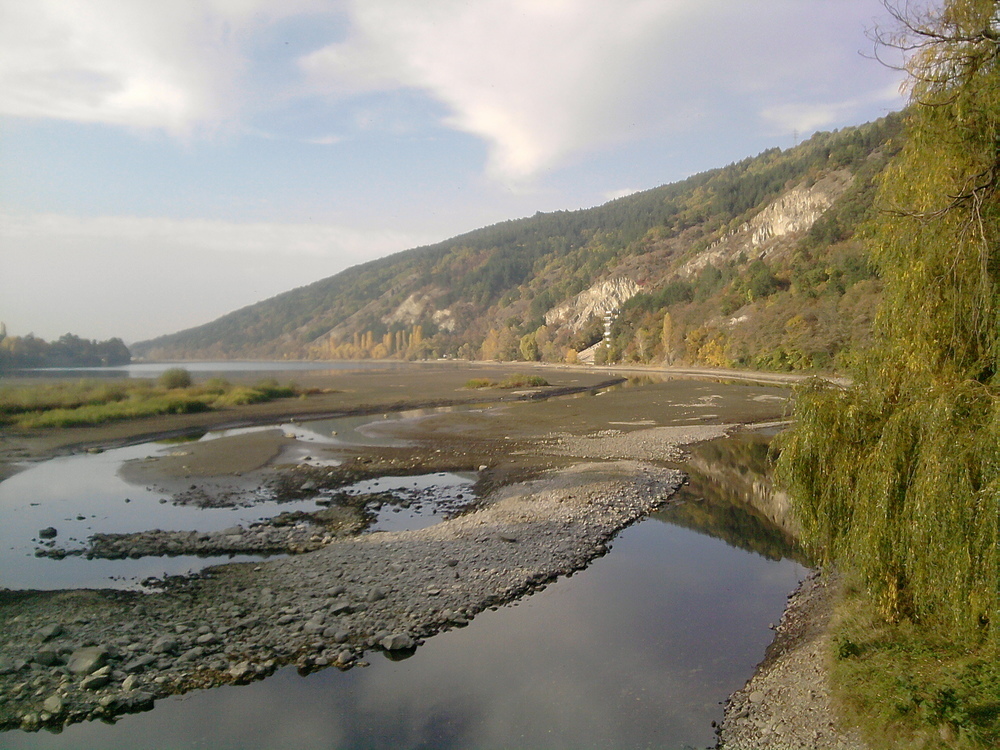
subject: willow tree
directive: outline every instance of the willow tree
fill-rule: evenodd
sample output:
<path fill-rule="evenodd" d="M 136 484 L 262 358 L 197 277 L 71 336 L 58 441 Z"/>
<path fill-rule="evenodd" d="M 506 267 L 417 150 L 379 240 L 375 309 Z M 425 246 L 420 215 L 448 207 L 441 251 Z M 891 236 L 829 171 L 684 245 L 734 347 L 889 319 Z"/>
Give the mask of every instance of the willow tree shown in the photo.
<path fill-rule="evenodd" d="M 878 41 L 905 53 L 910 100 L 903 148 L 881 178 L 878 215 L 868 229 L 870 255 L 884 282 L 885 297 L 876 322 L 876 345 L 855 372 L 854 386 L 844 390 L 814 382 L 804 389 L 796 403 L 797 425 L 783 441 L 778 473 L 792 492 L 809 544 L 817 556 L 859 573 L 887 619 L 911 618 L 940 625 L 972 641 L 983 638 L 1000 645 L 1000 295 L 1000 0 L 947 0 L 940 8 L 889 7 L 898 24 Z"/>

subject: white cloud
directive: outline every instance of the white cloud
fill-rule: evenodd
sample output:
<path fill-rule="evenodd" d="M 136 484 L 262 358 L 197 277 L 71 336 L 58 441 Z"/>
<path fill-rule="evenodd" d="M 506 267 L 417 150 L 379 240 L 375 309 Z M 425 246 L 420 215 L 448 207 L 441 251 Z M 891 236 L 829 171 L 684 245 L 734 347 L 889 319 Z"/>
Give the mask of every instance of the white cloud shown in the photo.
<path fill-rule="evenodd" d="M 457 0 L 352 0 L 350 15 L 353 25 L 348 38 L 303 57 L 300 64 L 315 89 L 343 99 L 360 94 L 402 88 L 422 90 L 447 107 L 446 126 L 483 138 L 489 145 L 488 174 L 515 187 L 588 151 L 630 139 L 693 130 L 713 119 L 731 117 L 750 102 L 751 111 L 765 110 L 768 122 L 781 122 L 803 130 L 835 122 L 855 112 L 842 104 L 786 104 L 792 96 L 808 90 L 813 101 L 839 102 L 858 82 L 853 73 L 863 61 L 857 53 L 867 44 L 862 25 L 880 4 L 875 0 L 803 3 L 798 0 L 772 0 L 766 3 L 736 4 L 712 0 Z"/>
<path fill-rule="evenodd" d="M 243 49 L 250 30 L 278 17 L 314 7 L 314 0 L 171 0 L 160 2 L 117 0 L 0 0 L 0 113 L 19 117 L 50 118 L 165 130 L 175 134 L 186 134 L 198 126 L 225 121 L 239 109 L 239 80 L 247 64 Z"/>
<path fill-rule="evenodd" d="M 812 103 L 793 103 L 776 105 L 765 107 L 760 113 L 761 118 L 772 126 L 775 133 L 799 132 L 802 136 L 808 136 L 817 131 L 847 121 L 853 120 L 856 113 L 874 104 L 884 105 L 886 111 L 899 108 L 902 102 L 900 84 L 895 82 L 877 88 L 866 95 L 841 101 Z"/>
<path fill-rule="evenodd" d="M 122 217 L 83 218 L 56 214 L 0 214 L 0 241 L 4 248 L 4 267 L 0 279 L 0 320 L 5 320 L 13 333 L 33 332 L 50 339 L 69 331 L 97 339 L 115 336 L 136 340 L 201 324 L 232 310 L 334 274 L 350 266 L 428 242 L 435 238 L 389 231 L 326 225 L 256 223 L 242 224 L 218 221 Z"/>
<path fill-rule="evenodd" d="M 1 235 L 9 247 L 23 247 L 25 243 L 39 247 L 66 242 L 96 246 L 109 242 L 147 252 L 164 252 L 167 256 L 173 247 L 214 253 L 261 254 L 276 258 L 283 256 L 314 256 L 330 258 L 350 265 L 417 245 L 429 238 L 388 230 L 369 230 L 330 225 L 259 223 L 241 223 L 196 219 L 183 220 L 135 217 L 98 217 L 88 218 L 55 214 L 0 214 Z"/>
<path fill-rule="evenodd" d="M 286 106 L 288 112 L 317 94 L 330 95 L 348 111 L 335 110 L 331 123 L 308 122 L 312 133 L 370 128 L 388 121 L 383 133 L 398 135 L 409 121 L 401 110 L 428 104 L 444 126 L 482 138 L 488 146 L 487 174 L 514 188 L 586 154 L 626 141 L 697 131 L 718 121 L 756 118 L 775 127 L 805 131 L 848 119 L 858 111 L 843 104 L 860 86 L 882 87 L 878 64 L 863 60 L 868 76 L 859 75 L 864 23 L 881 8 L 879 0 L 785 0 L 740 4 L 716 0 L 269 0 L 0 0 L 0 114 L 162 129 L 177 135 L 237 123 L 241 132 L 254 132 L 261 109 Z M 292 81 L 287 65 L 297 52 L 286 52 L 279 65 L 267 43 L 276 21 L 288 21 L 300 31 L 315 17 L 350 22 L 348 35 L 299 59 L 303 80 Z M 420 93 L 412 99 L 383 96 L 396 88 Z M 317 138 L 312 142 L 327 145 L 352 134 L 345 132 L 333 138 Z M 307 122 L 300 112 L 282 122 Z M 276 137 L 301 140 L 301 134 L 276 133 Z"/>
<path fill-rule="evenodd" d="M 358 0 L 352 5 L 353 35 L 343 43 L 333 44 L 303 58 L 301 66 L 318 88 L 344 96 L 364 91 L 409 87 L 425 90 L 450 109 L 445 125 L 485 138 L 491 147 L 488 170 L 493 176 L 515 183 L 562 162 L 575 153 L 627 137 L 641 101 L 638 84 L 656 65 L 668 26 L 682 21 L 690 3 L 655 0 L 621 0 L 612 4 L 601 0 L 481 0 L 472 4 L 455 0 L 429 0 L 419 3 L 402 0 Z"/>

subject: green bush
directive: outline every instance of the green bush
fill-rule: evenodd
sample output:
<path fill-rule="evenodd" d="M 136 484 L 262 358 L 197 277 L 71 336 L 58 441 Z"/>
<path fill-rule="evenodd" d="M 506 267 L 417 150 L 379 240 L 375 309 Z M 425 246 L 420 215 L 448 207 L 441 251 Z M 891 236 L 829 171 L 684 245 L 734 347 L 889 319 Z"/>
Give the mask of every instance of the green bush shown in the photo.
<path fill-rule="evenodd" d="M 190 374 L 185 368 L 170 368 L 162 373 L 158 379 L 158 385 L 169 390 L 191 387 L 192 383 L 192 379 Z"/>
<path fill-rule="evenodd" d="M 258 389 L 245 386 L 237 386 L 232 388 L 227 392 L 223 394 L 213 402 L 213 406 L 218 407 L 238 406 L 264 402 L 270 400 L 267 396 Z"/>
<path fill-rule="evenodd" d="M 202 388 L 206 393 L 223 394 L 229 391 L 232 387 L 229 381 L 221 377 L 212 377 L 206 381 L 202 386 Z"/>

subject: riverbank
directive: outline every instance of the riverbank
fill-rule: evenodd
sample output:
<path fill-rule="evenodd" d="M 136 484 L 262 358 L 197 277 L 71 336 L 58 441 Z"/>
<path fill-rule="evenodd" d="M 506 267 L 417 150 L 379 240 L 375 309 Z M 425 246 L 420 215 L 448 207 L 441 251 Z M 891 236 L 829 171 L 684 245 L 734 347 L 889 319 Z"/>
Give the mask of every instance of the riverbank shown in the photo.
<path fill-rule="evenodd" d="M 438 631 L 462 626 L 485 609 L 505 604 L 583 566 L 605 552 L 613 534 L 665 502 L 681 480 L 680 473 L 630 461 L 609 465 L 583 464 L 504 489 L 479 511 L 422 530 L 346 538 L 307 554 L 262 563 L 219 566 L 193 578 L 167 581 L 163 591 L 145 595 L 132 592 L 0 592 L 4 658 L 0 663 L 0 726 L 33 729 L 149 709 L 156 699 L 196 689 L 263 678 L 285 664 L 295 664 L 303 671 L 331 666 L 346 668 L 362 664 L 366 651 L 378 650 L 405 655 Z"/>
<path fill-rule="evenodd" d="M 841 582 L 833 572 L 813 572 L 789 598 L 788 605 L 776 630 L 775 639 L 751 679 L 727 701 L 725 716 L 719 730 L 718 750 L 786 750 L 790 748 L 812 748 L 816 750 L 869 750 L 857 731 L 838 726 L 829 688 L 828 663 L 830 648 L 830 619 Z"/>

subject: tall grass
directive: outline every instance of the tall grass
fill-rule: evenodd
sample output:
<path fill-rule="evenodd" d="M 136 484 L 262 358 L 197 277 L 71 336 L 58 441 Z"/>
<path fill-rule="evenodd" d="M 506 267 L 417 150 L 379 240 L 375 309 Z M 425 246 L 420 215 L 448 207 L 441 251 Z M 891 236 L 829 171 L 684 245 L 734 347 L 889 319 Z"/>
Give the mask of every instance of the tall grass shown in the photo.
<path fill-rule="evenodd" d="M 213 378 L 200 385 L 180 386 L 181 378 L 173 376 L 170 380 L 155 384 L 147 380 L 107 381 L 83 381 L 0 388 L 0 424 L 9 424 L 24 428 L 79 427 L 166 414 L 186 414 L 262 402 L 299 395 L 299 391 L 292 385 L 282 386 L 270 379 L 251 386 L 235 386 L 220 378 Z"/>

